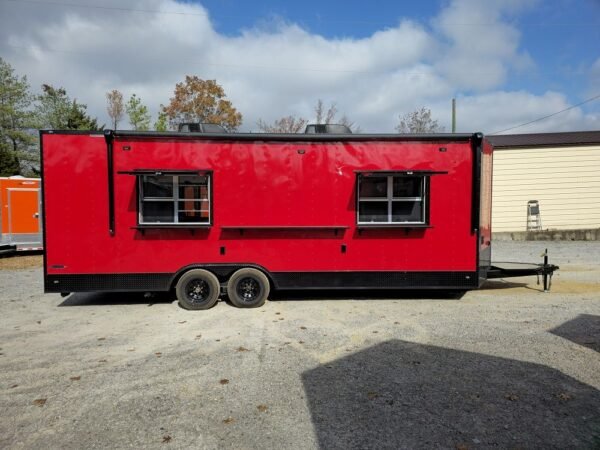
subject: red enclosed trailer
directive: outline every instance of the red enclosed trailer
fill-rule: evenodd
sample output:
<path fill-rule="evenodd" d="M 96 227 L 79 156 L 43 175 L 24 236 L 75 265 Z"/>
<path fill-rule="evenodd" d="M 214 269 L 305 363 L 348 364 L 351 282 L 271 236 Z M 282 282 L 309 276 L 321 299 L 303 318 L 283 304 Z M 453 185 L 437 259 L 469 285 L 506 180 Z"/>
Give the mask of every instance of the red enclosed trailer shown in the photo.
<path fill-rule="evenodd" d="M 45 233 L 44 283 L 46 292 L 107 291 L 175 291 L 183 306 L 196 309 L 211 307 L 225 291 L 236 306 L 256 306 L 263 303 L 271 289 L 467 289 L 478 288 L 489 275 L 499 275 L 491 265 L 491 200 L 492 146 L 479 134 L 400 135 L 396 134 L 224 134 L 106 131 L 102 133 L 41 131 Z"/>

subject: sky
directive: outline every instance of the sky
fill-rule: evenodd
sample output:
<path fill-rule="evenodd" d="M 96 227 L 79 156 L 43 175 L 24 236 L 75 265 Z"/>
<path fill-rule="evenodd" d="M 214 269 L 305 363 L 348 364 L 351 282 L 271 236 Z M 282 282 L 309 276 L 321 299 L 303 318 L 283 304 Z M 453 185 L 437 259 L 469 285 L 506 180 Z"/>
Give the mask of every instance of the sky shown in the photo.
<path fill-rule="evenodd" d="M 457 132 L 522 133 L 585 130 L 600 130 L 600 0 L 435 0 L 319 1 L 287 2 L 271 0 L 205 0 L 201 1 L 145 0 L 0 0 L 0 56 L 12 65 L 18 75 L 26 75 L 34 92 L 40 92 L 42 83 L 65 88 L 70 96 L 88 105 L 88 112 L 108 125 L 105 93 L 115 88 L 127 97 L 135 92 L 149 108 L 155 118 L 161 104 L 168 104 L 176 83 L 191 75 L 217 80 L 244 119 L 239 131 L 257 131 L 257 120 L 270 122 L 287 114 L 314 120 L 314 107 L 318 99 L 337 108 L 365 132 L 392 133 L 402 115 L 426 106 L 446 131 L 451 131 L 451 98 L 457 98 Z"/>

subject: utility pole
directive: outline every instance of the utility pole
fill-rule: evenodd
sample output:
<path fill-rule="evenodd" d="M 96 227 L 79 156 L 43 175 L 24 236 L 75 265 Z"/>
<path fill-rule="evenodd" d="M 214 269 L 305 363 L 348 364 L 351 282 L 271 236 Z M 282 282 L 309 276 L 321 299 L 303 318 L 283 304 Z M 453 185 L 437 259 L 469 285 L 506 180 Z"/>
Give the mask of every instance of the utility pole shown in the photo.
<path fill-rule="evenodd" d="M 456 131 L 456 100 L 454 97 L 452 100 L 452 133 L 455 133 Z"/>

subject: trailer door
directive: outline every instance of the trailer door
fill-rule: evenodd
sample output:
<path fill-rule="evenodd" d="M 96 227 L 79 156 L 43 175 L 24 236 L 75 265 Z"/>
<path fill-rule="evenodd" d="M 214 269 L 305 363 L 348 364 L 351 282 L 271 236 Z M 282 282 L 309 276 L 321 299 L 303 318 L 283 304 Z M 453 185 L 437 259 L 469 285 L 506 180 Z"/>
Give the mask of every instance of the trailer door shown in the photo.
<path fill-rule="evenodd" d="M 33 245 L 37 246 L 41 245 L 40 220 L 39 214 L 40 196 L 40 190 L 35 188 L 8 188 L 8 201 L 6 206 L 8 206 L 8 232 L 11 243 L 23 246 Z"/>

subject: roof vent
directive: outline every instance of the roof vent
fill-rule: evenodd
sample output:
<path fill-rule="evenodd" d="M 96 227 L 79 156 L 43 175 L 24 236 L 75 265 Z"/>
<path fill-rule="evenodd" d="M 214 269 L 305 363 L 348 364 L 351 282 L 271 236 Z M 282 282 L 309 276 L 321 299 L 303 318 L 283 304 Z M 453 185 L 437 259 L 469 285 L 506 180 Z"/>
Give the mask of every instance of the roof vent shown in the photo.
<path fill-rule="evenodd" d="M 181 132 L 209 133 L 227 133 L 227 130 L 223 127 L 221 125 L 209 123 L 180 123 L 178 126 L 178 131 Z"/>
<path fill-rule="evenodd" d="M 305 134 L 351 134 L 352 132 L 348 126 L 340 124 L 308 124 L 305 130 Z"/>

